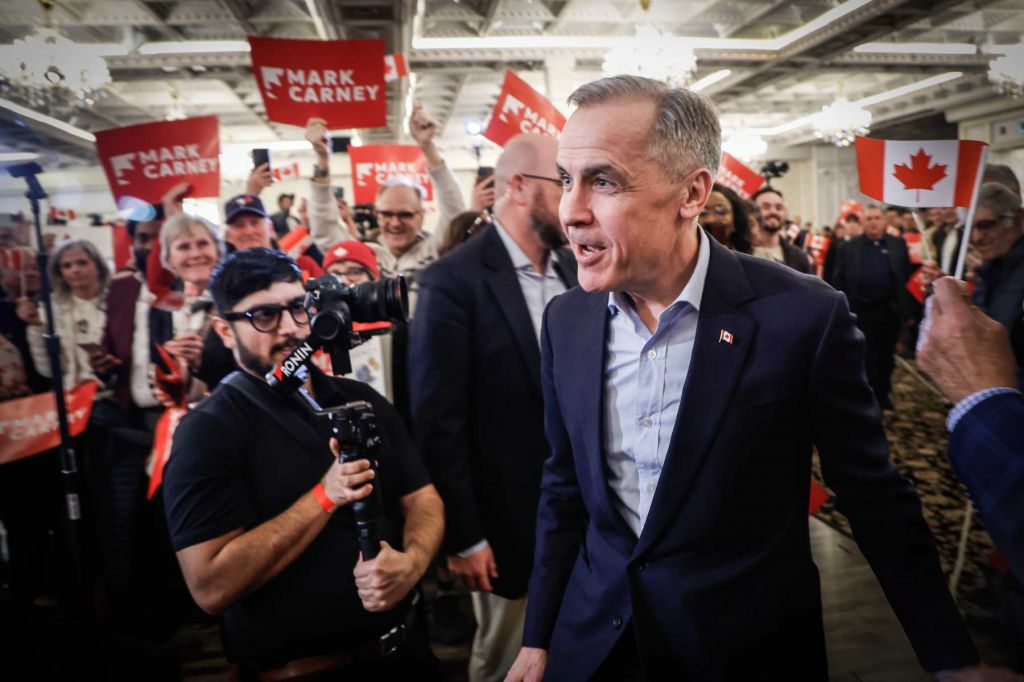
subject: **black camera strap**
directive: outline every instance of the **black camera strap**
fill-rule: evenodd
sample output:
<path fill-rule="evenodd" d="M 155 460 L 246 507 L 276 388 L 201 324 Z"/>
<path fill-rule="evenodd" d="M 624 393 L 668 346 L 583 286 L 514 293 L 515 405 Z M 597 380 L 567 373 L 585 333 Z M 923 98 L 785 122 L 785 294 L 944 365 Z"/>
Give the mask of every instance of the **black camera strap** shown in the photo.
<path fill-rule="evenodd" d="M 260 420 L 272 424 L 291 436 L 301 446 L 301 450 L 315 457 L 319 463 L 323 459 L 316 453 L 322 453 L 328 445 L 324 434 L 317 430 L 312 418 L 295 419 L 281 408 L 288 403 L 299 405 L 304 414 L 308 414 L 308 407 L 302 405 L 303 397 L 296 393 L 282 395 L 276 392 L 262 380 L 237 369 L 220 382 L 223 386 L 243 395 L 259 410 Z"/>

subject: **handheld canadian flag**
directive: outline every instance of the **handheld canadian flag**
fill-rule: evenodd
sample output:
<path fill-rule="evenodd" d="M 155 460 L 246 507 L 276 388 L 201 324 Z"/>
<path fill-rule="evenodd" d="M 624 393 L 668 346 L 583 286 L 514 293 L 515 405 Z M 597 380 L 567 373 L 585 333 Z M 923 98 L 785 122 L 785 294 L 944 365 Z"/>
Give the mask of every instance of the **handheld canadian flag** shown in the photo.
<path fill-rule="evenodd" d="M 55 207 L 51 207 L 49 213 L 50 218 L 55 221 L 63 221 L 65 222 L 76 219 L 76 215 L 74 209 L 64 209 Z"/>
<path fill-rule="evenodd" d="M 400 53 L 384 55 L 384 64 L 385 68 L 384 75 L 384 81 L 389 82 L 397 80 L 401 77 L 409 75 L 409 69 L 404 54 Z"/>
<path fill-rule="evenodd" d="M 985 142 L 967 140 L 895 141 L 856 137 L 856 150 L 860 189 L 863 194 L 888 204 L 910 207 L 960 207 L 969 208 L 972 204 L 979 174 L 983 171 Z"/>
<path fill-rule="evenodd" d="M 275 167 L 272 171 L 272 176 L 275 181 L 280 182 L 295 180 L 300 178 L 299 162 L 294 162 L 285 166 Z"/>

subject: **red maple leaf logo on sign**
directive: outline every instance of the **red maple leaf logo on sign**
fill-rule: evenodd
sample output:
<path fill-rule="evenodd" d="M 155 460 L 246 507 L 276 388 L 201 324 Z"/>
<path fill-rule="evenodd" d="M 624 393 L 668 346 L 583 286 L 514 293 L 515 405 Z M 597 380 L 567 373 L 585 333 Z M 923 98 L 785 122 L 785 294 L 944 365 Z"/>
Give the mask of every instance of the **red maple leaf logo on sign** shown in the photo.
<path fill-rule="evenodd" d="M 947 176 L 946 164 L 931 164 L 932 156 L 926 153 L 923 148 L 919 148 L 918 152 L 910 157 L 910 166 L 899 164 L 895 165 L 893 174 L 904 186 L 908 190 L 913 189 L 917 190 L 916 201 L 920 202 L 920 190 L 932 190 L 935 184 Z"/>

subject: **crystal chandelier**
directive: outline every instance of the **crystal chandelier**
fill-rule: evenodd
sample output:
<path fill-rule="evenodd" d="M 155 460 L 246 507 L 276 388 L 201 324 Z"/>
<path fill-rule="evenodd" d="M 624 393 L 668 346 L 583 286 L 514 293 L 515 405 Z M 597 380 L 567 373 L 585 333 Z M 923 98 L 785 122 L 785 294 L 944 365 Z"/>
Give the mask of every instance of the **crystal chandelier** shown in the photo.
<path fill-rule="evenodd" d="M 752 135 L 743 130 L 732 130 L 728 129 L 723 131 L 724 140 L 722 144 L 722 150 L 734 157 L 746 162 L 750 162 L 763 156 L 767 150 L 767 142 L 759 135 Z"/>
<path fill-rule="evenodd" d="M 815 115 L 812 121 L 816 137 L 839 147 L 846 147 L 852 144 L 858 135 L 864 136 L 869 132 L 872 116 L 870 112 L 854 103 L 850 102 L 844 97 L 839 97 L 833 103 L 823 107 L 821 112 Z"/>
<path fill-rule="evenodd" d="M 606 53 L 603 64 L 603 72 L 607 75 L 627 74 L 643 76 L 665 82 L 674 87 L 686 86 L 696 68 L 697 60 L 693 49 L 685 45 L 677 38 L 669 34 L 663 33 L 646 21 L 636 25 L 634 38 L 612 48 Z M 645 13 L 650 5 L 650 0 L 641 0 L 641 6 Z"/>
<path fill-rule="evenodd" d="M 104 85 L 112 80 L 104 59 L 93 48 L 70 41 L 50 26 L 50 16 L 53 0 L 39 0 L 46 12 L 46 26 L 21 39 L 15 40 L 12 45 L 0 47 L 0 91 L 4 95 L 54 115 L 68 115 L 76 109 L 93 105 Z"/>
<path fill-rule="evenodd" d="M 1014 98 L 1024 97 L 1024 44 L 1000 47 L 1001 50 L 1005 50 L 1005 54 L 993 60 L 990 64 L 988 74 L 989 80 L 996 84 L 1000 92 Z"/>

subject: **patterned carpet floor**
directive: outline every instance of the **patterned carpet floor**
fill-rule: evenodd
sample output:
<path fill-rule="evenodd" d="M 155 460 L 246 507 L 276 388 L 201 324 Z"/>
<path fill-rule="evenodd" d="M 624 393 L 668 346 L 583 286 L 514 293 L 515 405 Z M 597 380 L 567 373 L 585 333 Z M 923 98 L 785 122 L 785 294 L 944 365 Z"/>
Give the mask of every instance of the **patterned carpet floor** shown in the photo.
<path fill-rule="evenodd" d="M 954 569 L 968 495 L 966 490 L 953 475 L 946 454 L 948 434 L 945 427 L 945 418 L 951 404 L 927 387 L 911 362 L 899 362 L 893 376 L 893 402 L 896 410 L 884 412 L 884 424 L 891 450 L 891 458 L 899 471 L 917 490 L 922 502 L 924 516 L 935 538 L 943 569 L 950 576 Z M 986 573 L 993 544 L 980 518 L 973 514 L 964 567 L 959 584 L 959 598 L 968 600 L 987 589 Z M 847 519 L 836 510 L 831 496 L 817 513 L 817 517 L 832 527 L 849 536 L 851 532 Z M 819 464 L 815 456 L 814 477 L 823 484 Z"/>

